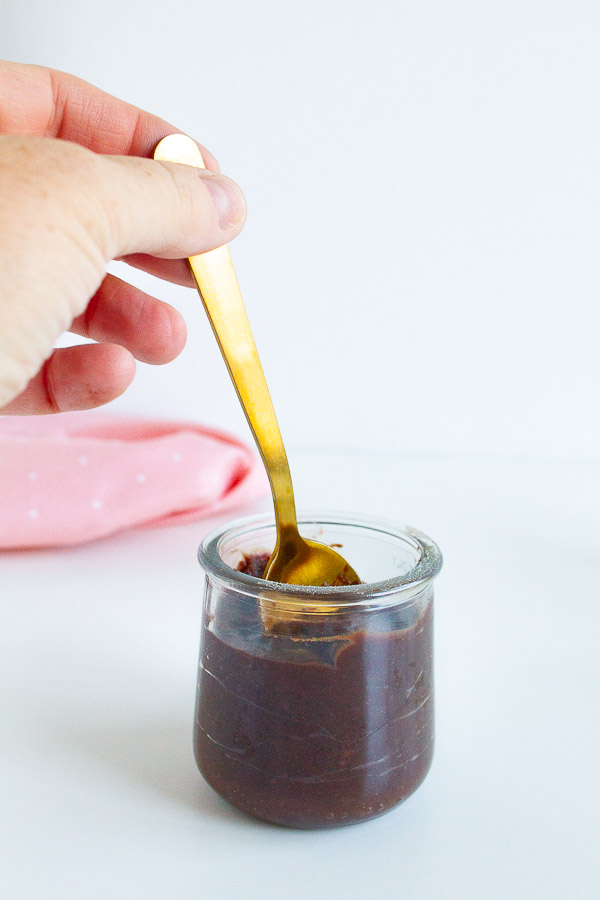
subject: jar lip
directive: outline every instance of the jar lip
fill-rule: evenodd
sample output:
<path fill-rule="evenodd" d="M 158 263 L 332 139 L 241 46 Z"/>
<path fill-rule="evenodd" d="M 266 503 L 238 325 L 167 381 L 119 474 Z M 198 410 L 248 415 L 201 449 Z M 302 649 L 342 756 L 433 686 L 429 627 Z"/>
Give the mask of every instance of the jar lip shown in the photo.
<path fill-rule="evenodd" d="M 410 600 L 418 589 L 434 579 L 442 568 L 443 558 L 439 546 L 421 531 L 385 518 L 371 517 L 356 513 L 312 511 L 298 512 L 298 524 L 355 526 L 373 532 L 379 532 L 406 542 L 408 540 L 419 553 L 419 560 L 408 572 L 381 581 L 349 586 L 308 586 L 284 584 L 265 580 L 233 569 L 223 561 L 219 552 L 224 540 L 234 539 L 237 532 L 240 537 L 250 530 L 257 530 L 275 526 L 273 514 L 250 515 L 230 522 L 210 532 L 203 540 L 198 551 L 199 562 L 209 577 L 213 577 L 237 592 L 253 597 L 265 598 L 265 594 L 274 595 L 284 600 L 301 602 L 305 609 L 314 601 L 315 607 L 324 601 L 343 600 L 345 607 L 369 605 L 392 594 L 394 604 Z"/>

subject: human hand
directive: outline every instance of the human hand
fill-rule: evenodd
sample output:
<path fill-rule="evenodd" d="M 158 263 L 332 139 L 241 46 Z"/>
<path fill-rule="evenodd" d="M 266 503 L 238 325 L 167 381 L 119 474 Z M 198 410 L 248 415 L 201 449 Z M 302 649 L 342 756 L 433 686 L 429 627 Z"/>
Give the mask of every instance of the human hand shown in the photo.
<path fill-rule="evenodd" d="M 136 358 L 154 364 L 169 362 L 182 350 L 186 336 L 184 320 L 175 309 L 106 272 L 107 261 L 119 258 L 173 283 L 193 285 L 185 257 L 212 249 L 235 238 L 243 226 L 246 204 L 237 185 L 220 174 L 213 156 L 202 147 L 207 171 L 148 159 L 159 139 L 176 130 L 162 120 L 125 103 L 76 78 L 44 68 L 0 62 L 0 363 L 0 414 L 37 414 L 96 407 L 119 396 L 133 380 Z M 55 340 L 65 330 L 92 338 L 98 343 L 53 350 Z"/>

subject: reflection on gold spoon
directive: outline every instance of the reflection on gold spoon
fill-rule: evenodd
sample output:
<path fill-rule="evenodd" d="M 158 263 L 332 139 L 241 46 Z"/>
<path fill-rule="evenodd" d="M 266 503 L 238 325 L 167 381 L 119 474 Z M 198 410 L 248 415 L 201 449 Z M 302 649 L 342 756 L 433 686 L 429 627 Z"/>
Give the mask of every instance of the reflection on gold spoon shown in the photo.
<path fill-rule="evenodd" d="M 229 252 L 225 246 L 188 259 L 192 273 L 218 343 L 267 471 L 273 497 L 277 534 L 276 545 L 263 576 L 268 580 L 299 585 L 335 585 L 358 584 L 360 580 L 354 570 L 337 552 L 318 542 L 302 538 L 298 530 L 292 483 L 285 449 Z M 199 148 L 192 139 L 179 133 L 161 139 L 154 152 L 155 159 L 205 168 Z"/>

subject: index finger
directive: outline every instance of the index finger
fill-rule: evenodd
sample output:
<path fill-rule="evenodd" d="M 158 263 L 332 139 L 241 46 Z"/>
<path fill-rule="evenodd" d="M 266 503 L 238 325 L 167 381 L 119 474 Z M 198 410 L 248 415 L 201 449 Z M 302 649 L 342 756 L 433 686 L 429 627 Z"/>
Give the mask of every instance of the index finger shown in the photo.
<path fill-rule="evenodd" d="M 178 130 L 164 120 L 123 101 L 72 75 L 39 66 L 0 61 L 0 134 L 34 135 L 59 138 L 75 142 L 97 153 L 151 157 L 155 146 L 162 137 Z M 200 147 L 208 169 L 220 172 L 217 161 L 206 148 Z"/>

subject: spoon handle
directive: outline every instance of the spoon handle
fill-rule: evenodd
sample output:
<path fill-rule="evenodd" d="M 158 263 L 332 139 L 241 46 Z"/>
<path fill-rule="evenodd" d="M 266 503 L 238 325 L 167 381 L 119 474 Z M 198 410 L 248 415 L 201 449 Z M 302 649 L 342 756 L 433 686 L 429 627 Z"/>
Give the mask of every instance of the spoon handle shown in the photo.
<path fill-rule="evenodd" d="M 297 528 L 294 497 L 290 471 L 281 434 L 229 251 L 227 245 L 189 258 L 189 264 L 211 325 L 269 477 L 278 529 Z M 154 155 L 155 159 L 187 164 L 205 168 L 200 151 L 193 140 L 183 135 L 169 135 L 157 145 Z"/>
<path fill-rule="evenodd" d="M 280 430 L 231 259 L 228 247 L 224 246 L 207 253 L 190 258 L 189 263 L 210 322 L 268 474 L 273 495 L 276 516 L 280 527 L 284 528 L 297 522 L 290 470 Z"/>

